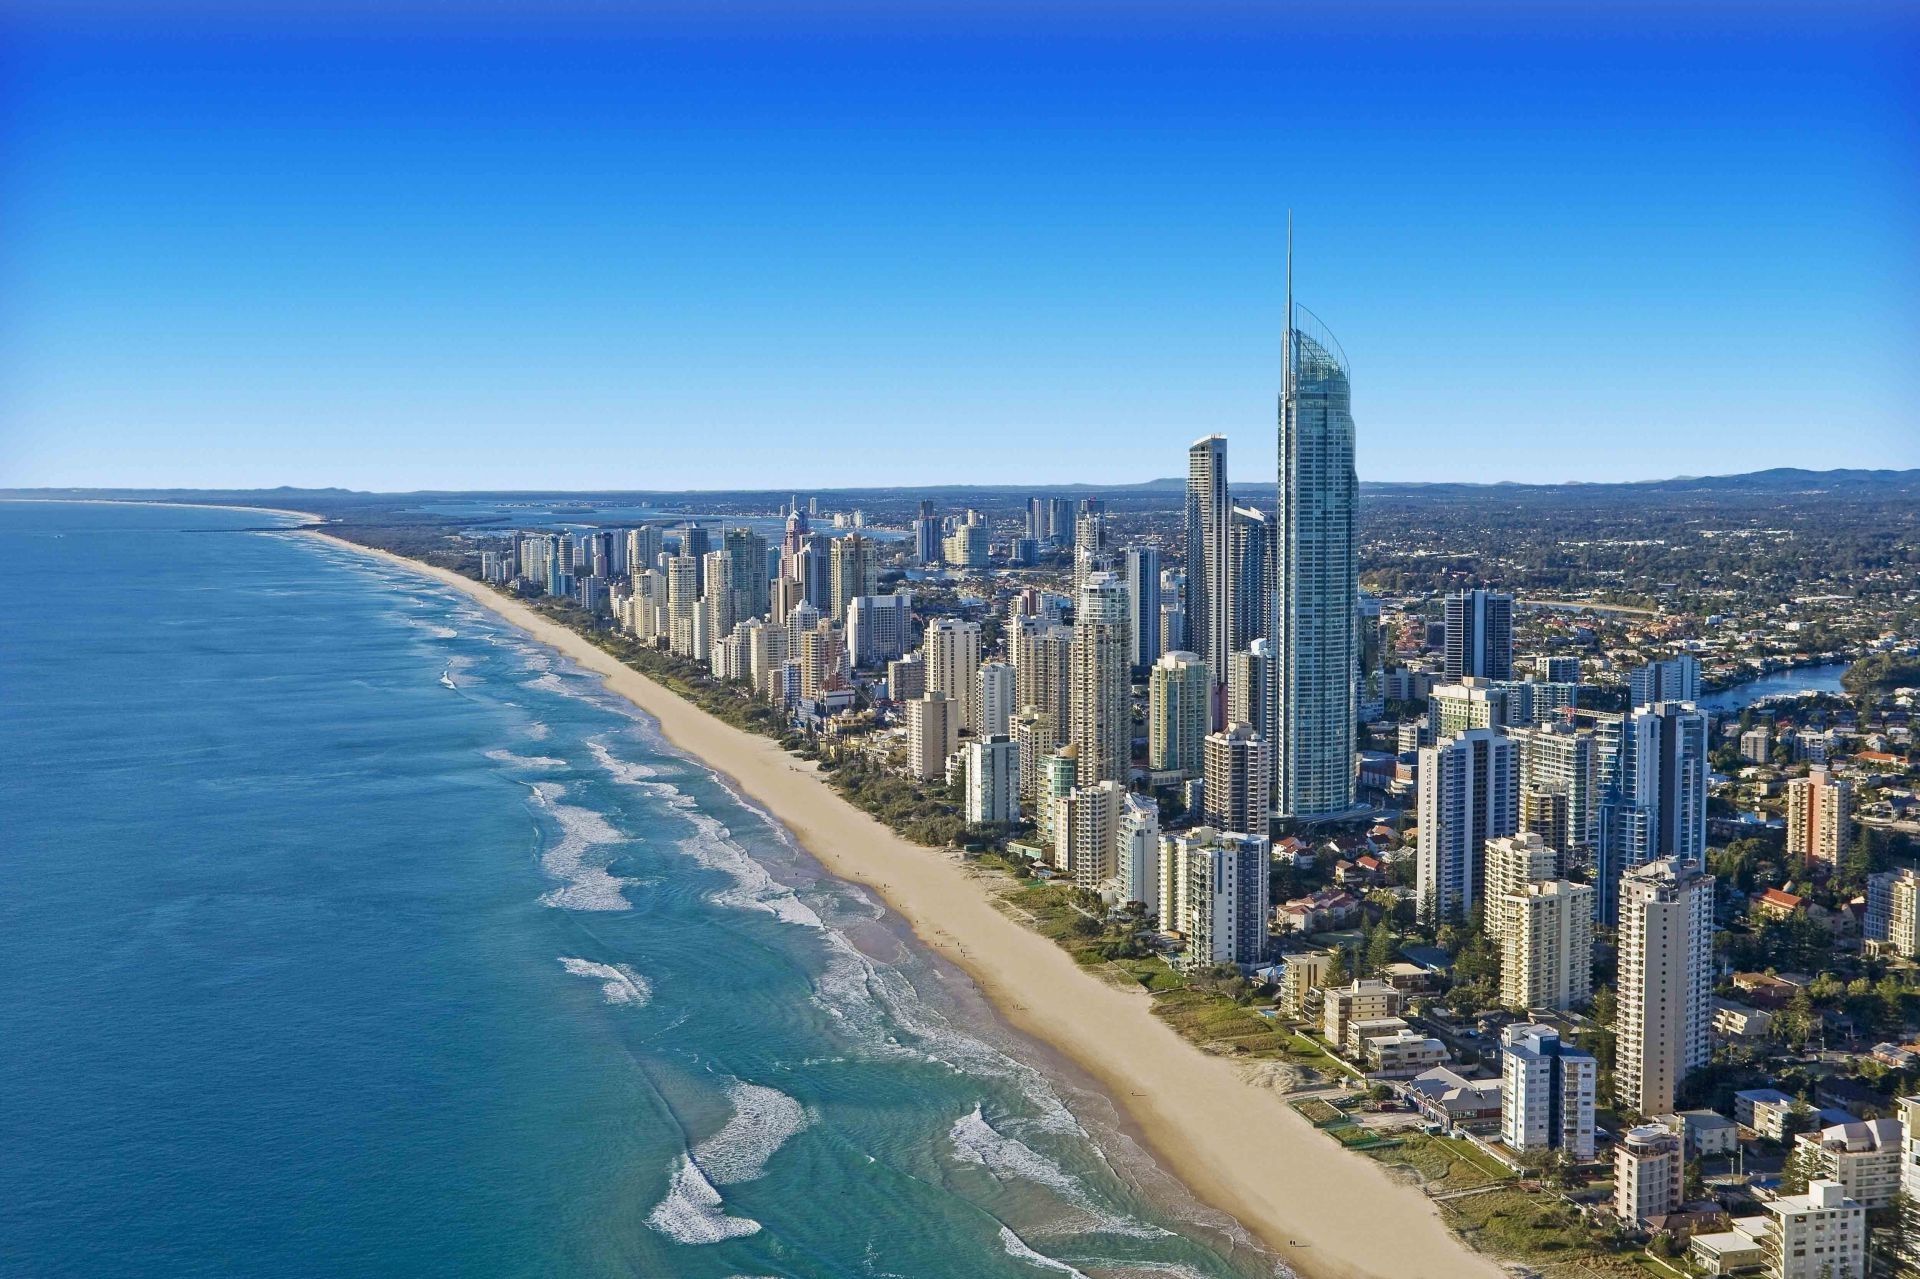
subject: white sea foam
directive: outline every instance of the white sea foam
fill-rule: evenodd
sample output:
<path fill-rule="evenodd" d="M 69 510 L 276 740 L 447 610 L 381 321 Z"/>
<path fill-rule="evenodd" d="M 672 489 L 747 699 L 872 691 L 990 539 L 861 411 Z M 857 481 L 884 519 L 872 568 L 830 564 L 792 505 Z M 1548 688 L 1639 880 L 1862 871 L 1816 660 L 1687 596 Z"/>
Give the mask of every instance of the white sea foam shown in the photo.
<path fill-rule="evenodd" d="M 529 738 L 536 741 L 545 740 L 550 736 L 551 729 L 545 722 L 536 720 L 525 726 L 524 731 Z"/>
<path fill-rule="evenodd" d="M 589 750 L 607 773 L 617 784 L 637 786 L 657 776 L 657 770 L 646 765 L 623 760 L 613 754 L 603 741 L 590 738 L 586 743 Z"/>
<path fill-rule="evenodd" d="M 651 986 L 645 978 L 625 964 L 600 964 L 580 958 L 559 956 L 559 962 L 569 974 L 600 980 L 606 1003 L 616 1005 L 643 1006 L 650 1001 L 652 993 Z"/>
<path fill-rule="evenodd" d="M 484 752 L 486 758 L 518 768 L 533 770 L 548 770 L 568 767 L 567 760 L 549 756 L 525 756 L 503 749 L 494 749 Z"/>
<path fill-rule="evenodd" d="M 595 848 L 624 841 L 625 837 L 608 823 L 604 815 L 587 808 L 559 803 L 566 790 L 557 783 L 541 782 L 531 786 L 536 800 L 561 826 L 561 838 L 542 853 L 542 866 L 550 875 L 566 883 L 541 897 L 542 904 L 557 908 L 580 911 L 623 911 L 631 908 L 621 889 L 630 881 L 609 873 L 604 866 L 589 860 Z"/>
<path fill-rule="evenodd" d="M 721 1129 L 695 1146 L 691 1154 L 694 1161 L 714 1185 L 731 1185 L 754 1180 L 764 1175 L 767 1162 L 791 1138 L 808 1127 L 812 1119 L 798 1101 L 771 1087 L 735 1081 L 728 1090 L 735 1113 Z"/>
<path fill-rule="evenodd" d="M 1077 1279 L 1090 1279 L 1083 1272 L 1068 1264 L 1046 1256 L 1032 1249 L 1009 1228 L 1003 1225 L 1000 1230 L 1000 1238 L 1004 1251 L 1011 1257 L 1028 1263 L 1038 1268 L 1077 1277 Z"/>
<path fill-rule="evenodd" d="M 650 1228 L 683 1245 L 702 1245 L 755 1234 L 761 1229 L 760 1224 L 750 1218 L 730 1217 L 724 1213 L 722 1197 L 688 1156 L 682 1155 L 677 1162 L 667 1196 L 652 1211 L 646 1220 Z"/>
<path fill-rule="evenodd" d="M 1085 1221 L 1072 1224 L 1075 1230 L 1140 1237 L 1163 1237 L 1171 1232 L 1104 1210 L 1096 1204 L 1084 1185 L 1055 1161 L 1018 1139 L 998 1130 L 985 1118 L 982 1105 L 977 1104 L 972 1111 L 956 1120 L 949 1133 L 957 1159 L 982 1167 L 997 1180 L 1022 1179 L 1047 1188 L 1085 1214 Z"/>

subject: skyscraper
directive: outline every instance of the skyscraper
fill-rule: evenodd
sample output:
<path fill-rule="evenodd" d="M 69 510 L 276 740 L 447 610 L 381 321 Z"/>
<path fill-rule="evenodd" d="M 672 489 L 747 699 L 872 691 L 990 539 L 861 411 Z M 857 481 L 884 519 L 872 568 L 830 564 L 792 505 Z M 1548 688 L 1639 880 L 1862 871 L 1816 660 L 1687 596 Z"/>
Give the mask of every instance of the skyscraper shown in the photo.
<path fill-rule="evenodd" d="M 705 592 L 704 558 L 711 550 L 709 530 L 697 524 L 687 524 L 681 530 L 681 555 L 694 558 L 697 573 L 696 588 L 701 593 Z"/>
<path fill-rule="evenodd" d="M 1018 784 L 1018 745 L 1004 735 L 996 735 L 967 742 L 965 746 L 965 779 L 964 816 L 969 825 L 1001 825 L 1019 821 Z"/>
<path fill-rule="evenodd" d="M 1341 813 L 1354 805 L 1354 767 L 1358 497 L 1348 368 L 1336 340 L 1310 314 L 1292 303 L 1290 249 L 1285 374 L 1279 414 L 1278 552 L 1274 641 L 1276 649 L 1276 809 L 1282 817 L 1311 818 Z"/>
<path fill-rule="evenodd" d="M 1617 717 L 1596 715 L 1602 790 L 1594 884 L 1599 894 L 1597 919 L 1611 925 L 1618 917 L 1620 876 L 1634 867 L 1659 858 L 1679 858 L 1703 865 L 1706 855 L 1706 814 L 1709 772 L 1707 715 L 1689 704 L 1660 702 Z"/>
<path fill-rule="evenodd" d="M 722 545 L 731 562 L 731 588 L 734 594 L 732 611 L 735 621 L 767 616 L 770 606 L 770 581 L 767 570 L 768 558 L 767 538 L 747 528 L 739 527 L 725 530 L 722 536 Z"/>
<path fill-rule="evenodd" d="M 1232 634 L 1230 564 L 1232 507 L 1227 475 L 1227 441 L 1223 435 L 1210 435 L 1190 445 L 1186 505 L 1186 616 L 1189 648 L 1204 657 L 1216 688 L 1224 685 Z"/>
<path fill-rule="evenodd" d="M 1113 573 L 1097 572 L 1090 576 L 1081 591 L 1071 640 L 1070 740 L 1078 749 L 1080 785 L 1085 786 L 1102 781 L 1127 782 L 1131 759 L 1130 683 L 1127 659 L 1128 607 L 1124 583 Z"/>
<path fill-rule="evenodd" d="M 1655 661 L 1637 668 L 1630 675 L 1630 705 L 1635 708 L 1663 701 L 1692 702 L 1698 698 L 1700 667 L 1698 659 L 1688 654 L 1682 654 L 1672 658 Z"/>
<path fill-rule="evenodd" d="M 1436 920 L 1464 920 L 1484 896 L 1486 840 L 1515 833 L 1518 808 L 1518 766 L 1514 742 L 1496 729 L 1469 729 L 1444 742 L 1420 749 L 1417 862 L 1417 899 L 1419 911 Z"/>
<path fill-rule="evenodd" d="M 1177 772 L 1189 777 L 1200 776 L 1204 765 L 1204 744 L 1208 733 L 1211 683 L 1203 661 L 1195 653 L 1175 651 L 1163 654 L 1148 675 L 1148 767 L 1155 772 Z"/>
<path fill-rule="evenodd" d="M 942 561 L 940 527 L 940 520 L 934 515 L 933 504 L 930 500 L 921 500 L 919 507 L 919 513 L 913 523 L 915 558 L 918 563 L 938 566 Z"/>
<path fill-rule="evenodd" d="M 1229 557 L 1229 608 L 1230 630 L 1229 652 L 1243 651 L 1257 640 L 1266 637 L 1269 628 L 1273 594 L 1275 524 L 1268 515 L 1254 508 L 1234 507 L 1231 513 Z"/>
<path fill-rule="evenodd" d="M 927 625 L 923 639 L 923 653 L 927 668 L 926 686 L 928 693 L 955 699 L 959 716 L 956 726 L 977 727 L 980 718 L 977 673 L 980 663 L 980 623 L 944 616 Z"/>
<path fill-rule="evenodd" d="M 1187 940 L 1187 962 L 1194 965 L 1259 963 L 1266 955 L 1268 942 L 1269 880 L 1269 850 L 1265 835 L 1224 832 L 1202 826 L 1163 838 L 1161 875 L 1173 891 L 1163 893 L 1162 924 L 1182 932 Z"/>
<path fill-rule="evenodd" d="M 1513 678 L 1512 596 L 1483 588 L 1446 595 L 1444 657 L 1446 677 L 1456 681 L 1467 675 L 1490 680 L 1509 680 Z"/>
<path fill-rule="evenodd" d="M 1618 987 L 1616 1093 L 1622 1105 L 1647 1116 L 1672 1111 L 1678 1089 L 1689 1071 L 1708 1062 L 1712 965 L 1713 878 L 1692 862 L 1666 857 L 1631 869 L 1619 884 Z"/>
<path fill-rule="evenodd" d="M 1129 662 L 1136 676 L 1144 674 L 1160 656 L 1161 574 L 1158 551 L 1155 547 L 1137 546 L 1126 549 L 1124 556 L 1124 579 L 1128 591 L 1130 615 Z"/>
<path fill-rule="evenodd" d="M 1268 787 L 1271 771 L 1265 740 L 1247 724 L 1237 723 L 1206 737 L 1204 748 L 1203 820 L 1208 824 L 1232 832 L 1266 839 L 1270 806 Z"/>
<path fill-rule="evenodd" d="M 855 597 L 870 594 L 875 568 L 871 541 L 857 533 L 850 533 L 832 542 L 831 561 L 831 608 L 826 610 L 833 621 L 844 622 L 848 608 Z"/>

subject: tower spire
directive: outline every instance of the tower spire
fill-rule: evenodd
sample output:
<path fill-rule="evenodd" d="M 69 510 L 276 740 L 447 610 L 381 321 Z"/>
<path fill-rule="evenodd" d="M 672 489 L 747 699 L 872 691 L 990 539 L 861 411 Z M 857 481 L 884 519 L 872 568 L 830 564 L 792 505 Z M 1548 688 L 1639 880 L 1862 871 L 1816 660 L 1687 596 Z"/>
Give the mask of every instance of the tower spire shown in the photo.
<path fill-rule="evenodd" d="M 1283 388 L 1290 397 L 1293 387 L 1294 344 L 1292 336 L 1294 323 L 1293 288 L 1293 241 L 1292 212 L 1289 208 L 1287 221 L 1285 345 L 1283 376 Z"/>

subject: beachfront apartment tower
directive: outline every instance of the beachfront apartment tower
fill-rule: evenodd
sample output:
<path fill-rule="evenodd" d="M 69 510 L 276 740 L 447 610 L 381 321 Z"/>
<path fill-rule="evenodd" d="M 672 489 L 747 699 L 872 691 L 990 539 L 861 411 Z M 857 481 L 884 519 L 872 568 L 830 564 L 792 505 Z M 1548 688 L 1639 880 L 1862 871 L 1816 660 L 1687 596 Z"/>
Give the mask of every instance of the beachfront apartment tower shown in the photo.
<path fill-rule="evenodd" d="M 1011 825 L 1019 820 L 1019 773 L 1017 744 L 1003 734 L 967 741 L 964 754 L 966 768 L 964 814 L 968 825 Z"/>
<path fill-rule="evenodd" d="M 1665 857 L 1630 870 L 1621 877 L 1618 940 L 1618 987 L 1616 1095 L 1622 1105 L 1645 1116 L 1670 1112 L 1685 1075 L 1708 1062 L 1712 968 L 1713 878 L 1693 862 Z"/>
<path fill-rule="evenodd" d="M 1069 739 L 1078 747 L 1080 784 L 1085 785 L 1109 780 L 1126 785 L 1131 765 L 1130 673 L 1127 658 L 1128 605 L 1124 583 L 1115 573 L 1096 572 L 1089 575 L 1080 593 L 1071 643 Z"/>
<path fill-rule="evenodd" d="M 1508 1007 L 1563 1010 L 1586 1002 L 1592 995 L 1594 890 L 1592 886 L 1561 879 L 1546 879 L 1529 882 L 1498 900 L 1498 912 L 1503 919 L 1501 983 L 1501 1002 Z"/>
<path fill-rule="evenodd" d="M 1223 686 L 1231 647 L 1231 612 L 1230 559 L 1232 506 L 1227 477 L 1227 439 L 1222 435 L 1211 435 L 1196 441 L 1189 447 L 1185 529 L 1187 647 L 1203 656 L 1214 687 Z"/>
<path fill-rule="evenodd" d="M 1355 437 L 1348 368 L 1337 342 L 1311 314 L 1293 304 L 1289 250 L 1286 357 L 1278 425 L 1277 578 L 1272 638 L 1276 652 L 1274 733 L 1277 811 L 1281 817 L 1309 819 L 1331 816 L 1351 809 L 1355 798 L 1356 638 L 1358 487 L 1354 463 Z"/>
<path fill-rule="evenodd" d="M 1597 1063 L 1591 1055 L 1562 1041 L 1557 1031 L 1547 1025 L 1515 1024 L 1502 1032 L 1502 1084 L 1501 1141 L 1512 1151 L 1560 1150 L 1573 1161 L 1588 1162 L 1594 1158 Z"/>

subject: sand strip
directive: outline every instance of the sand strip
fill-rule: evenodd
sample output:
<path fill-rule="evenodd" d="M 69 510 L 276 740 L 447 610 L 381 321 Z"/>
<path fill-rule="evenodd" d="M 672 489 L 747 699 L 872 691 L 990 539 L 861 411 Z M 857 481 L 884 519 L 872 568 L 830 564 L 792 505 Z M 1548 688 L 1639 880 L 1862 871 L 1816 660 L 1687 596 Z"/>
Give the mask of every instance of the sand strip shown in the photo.
<path fill-rule="evenodd" d="M 1445 1228 L 1436 1206 L 1418 1189 L 1395 1181 L 1367 1157 L 1342 1151 L 1272 1094 L 1243 1080 L 1244 1065 L 1198 1051 L 1152 1014 L 1147 993 L 1114 987 L 1081 970 L 1062 949 L 1001 913 L 953 855 L 911 843 L 845 801 L 805 762 L 792 758 L 770 739 L 729 726 L 529 607 L 459 574 L 317 533 L 330 542 L 438 579 L 607 680 L 609 688 L 657 719 L 670 742 L 728 776 L 742 792 L 774 814 L 831 873 L 872 888 L 906 919 L 920 938 L 969 974 L 1009 1024 L 1055 1048 L 1101 1083 L 1156 1157 L 1202 1201 L 1234 1216 L 1309 1279 L 1485 1279 L 1505 1273 L 1493 1261 L 1471 1251 Z"/>

